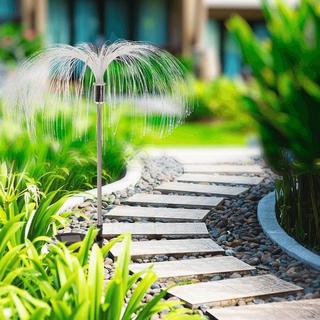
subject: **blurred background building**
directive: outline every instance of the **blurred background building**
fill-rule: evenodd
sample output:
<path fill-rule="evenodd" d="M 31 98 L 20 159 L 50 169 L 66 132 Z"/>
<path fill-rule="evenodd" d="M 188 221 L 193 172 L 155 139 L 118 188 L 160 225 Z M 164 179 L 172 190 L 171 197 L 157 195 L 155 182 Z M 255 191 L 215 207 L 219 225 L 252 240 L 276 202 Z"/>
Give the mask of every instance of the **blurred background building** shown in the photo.
<path fill-rule="evenodd" d="M 238 49 L 225 26 L 225 22 L 232 14 L 240 14 L 249 22 L 259 38 L 264 39 L 267 35 L 261 12 L 261 5 L 259 0 L 102 0 L 0 0 L 0 23 L 11 21 L 22 22 L 26 29 L 42 34 L 46 44 L 57 43 L 63 43 L 76 44 L 82 42 L 91 42 L 97 44 L 108 40 L 112 41 L 122 39 L 141 41 L 147 41 L 168 50 L 174 54 L 192 60 L 195 73 L 203 79 L 211 79 L 222 73 L 232 77 L 236 77 L 246 72 Z M 286 0 L 291 4 L 296 4 L 298 0 Z"/>

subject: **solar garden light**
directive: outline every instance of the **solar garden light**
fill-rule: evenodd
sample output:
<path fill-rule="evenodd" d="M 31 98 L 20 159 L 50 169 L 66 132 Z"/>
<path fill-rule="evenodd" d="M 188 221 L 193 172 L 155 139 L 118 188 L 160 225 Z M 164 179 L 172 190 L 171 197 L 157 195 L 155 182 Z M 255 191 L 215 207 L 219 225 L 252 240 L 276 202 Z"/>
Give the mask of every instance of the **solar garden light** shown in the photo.
<path fill-rule="evenodd" d="M 35 134 L 35 121 L 37 113 L 42 112 L 44 126 L 51 130 L 50 122 L 57 113 L 71 112 L 75 123 L 84 117 L 88 123 L 88 109 L 93 100 L 96 105 L 97 178 L 97 226 L 99 230 L 98 241 L 102 240 L 103 217 L 102 212 L 102 155 L 104 135 L 103 125 L 112 126 L 112 121 L 108 121 L 102 109 L 107 104 L 109 117 L 116 113 L 120 104 L 130 102 L 133 115 L 137 113 L 142 114 L 146 117 L 151 114 L 160 114 L 164 120 L 161 129 L 171 129 L 175 123 L 179 123 L 188 113 L 185 101 L 184 76 L 180 65 L 172 55 L 151 45 L 133 42 L 121 41 L 109 44 L 105 44 L 99 48 L 84 43 L 78 46 L 60 45 L 43 50 L 21 65 L 18 69 L 14 78 L 9 79 L 6 84 L 2 95 L 4 102 L 4 114 L 25 123 L 30 134 Z M 59 239 L 66 242 L 80 241 L 83 235 L 74 233 L 60 234 Z M 80 132 L 75 124 L 72 129 L 75 136 Z"/>

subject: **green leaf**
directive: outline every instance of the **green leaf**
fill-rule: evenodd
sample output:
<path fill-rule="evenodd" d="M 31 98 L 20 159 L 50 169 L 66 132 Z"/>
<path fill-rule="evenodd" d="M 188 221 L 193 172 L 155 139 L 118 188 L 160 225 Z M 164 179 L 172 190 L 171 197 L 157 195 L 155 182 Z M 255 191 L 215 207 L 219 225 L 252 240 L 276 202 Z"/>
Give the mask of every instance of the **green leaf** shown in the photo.
<path fill-rule="evenodd" d="M 84 266 L 88 261 L 88 257 L 90 252 L 90 248 L 91 248 L 96 238 L 98 232 L 94 227 L 90 227 L 84 239 L 81 243 L 80 249 L 78 254 L 78 258 L 81 265 Z"/>
<path fill-rule="evenodd" d="M 99 319 L 101 310 L 101 302 L 103 294 L 103 287 L 104 275 L 103 271 L 104 267 L 102 252 L 97 244 L 94 244 L 91 251 L 89 263 L 88 274 L 88 282 L 90 294 L 90 299 L 91 303 L 90 310 L 90 319 L 94 320 L 95 319 Z"/>
<path fill-rule="evenodd" d="M 123 320 L 127 320 L 131 319 L 133 313 L 137 312 L 136 311 L 140 306 L 145 295 L 147 291 L 156 280 L 157 278 L 156 274 L 152 271 L 150 270 L 146 272 L 146 273 L 133 292 L 131 296 L 122 319 Z"/>

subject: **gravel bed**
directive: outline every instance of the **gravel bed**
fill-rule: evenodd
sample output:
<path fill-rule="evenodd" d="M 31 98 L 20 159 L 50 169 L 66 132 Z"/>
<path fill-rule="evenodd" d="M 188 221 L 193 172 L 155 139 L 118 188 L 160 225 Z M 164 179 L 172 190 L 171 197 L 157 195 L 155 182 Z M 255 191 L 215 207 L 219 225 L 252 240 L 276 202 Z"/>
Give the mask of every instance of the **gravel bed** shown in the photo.
<path fill-rule="evenodd" d="M 273 181 L 275 177 L 267 168 L 263 174 L 265 178 L 263 182 L 257 186 L 250 187 L 249 191 L 237 197 L 225 199 L 222 204 L 210 211 L 205 222 L 212 238 L 226 250 L 226 254 L 234 256 L 257 268 L 248 274 L 258 275 L 271 273 L 282 279 L 296 284 L 304 288 L 303 292 L 283 297 L 275 297 L 250 301 L 240 300 L 237 305 L 256 303 L 262 303 L 266 301 L 280 301 L 300 299 L 320 298 L 320 272 L 290 257 L 277 246 L 271 242 L 263 232 L 257 220 L 257 204 L 262 197 L 274 189 Z M 161 193 L 152 189 L 163 182 L 172 181 L 184 171 L 180 163 L 171 158 L 163 157 L 154 159 L 143 158 L 144 167 L 142 177 L 135 188 L 130 188 L 124 191 L 110 195 L 104 199 L 104 206 L 105 212 L 104 221 L 115 223 L 120 222 L 115 219 L 107 219 L 107 212 L 115 205 L 120 204 L 121 200 L 138 192 Z M 96 223 L 96 210 L 94 202 L 88 200 L 79 207 L 79 212 L 86 217 L 78 216 L 73 216 L 69 227 L 65 231 L 85 232 L 92 224 Z M 134 259 L 134 262 L 151 262 L 181 259 L 193 259 L 196 255 L 189 255 L 177 258 L 170 256 L 161 255 L 150 258 Z M 161 283 L 154 284 L 151 291 L 147 294 L 146 300 L 150 300 L 154 294 L 159 292 L 162 287 L 173 284 L 172 279 Z M 218 275 L 204 279 L 212 281 L 228 278 L 234 278 L 249 275 L 245 274 L 234 273 L 229 275 Z M 106 280 L 113 274 L 113 261 L 109 257 L 105 262 Z M 146 241 L 145 237 L 137 237 L 133 240 Z M 199 279 L 190 279 L 189 283 L 200 281 Z M 212 255 L 197 255 L 197 257 L 209 257 Z M 257 158 L 254 163 L 263 164 Z M 133 222 L 133 219 L 125 219 L 126 222 Z M 254 174 L 242 174 L 248 176 L 254 176 Z M 148 221 L 143 218 L 139 221 Z"/>

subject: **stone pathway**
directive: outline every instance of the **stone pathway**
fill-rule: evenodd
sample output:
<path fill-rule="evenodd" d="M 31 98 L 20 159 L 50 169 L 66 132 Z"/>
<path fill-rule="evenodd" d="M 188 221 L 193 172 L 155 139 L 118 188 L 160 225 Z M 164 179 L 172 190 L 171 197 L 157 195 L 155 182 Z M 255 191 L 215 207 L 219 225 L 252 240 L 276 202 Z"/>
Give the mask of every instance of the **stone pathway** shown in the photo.
<path fill-rule="evenodd" d="M 169 154 L 179 160 L 185 170 L 174 181 L 164 182 L 151 187 L 144 185 L 141 193 L 136 193 L 124 199 L 104 215 L 110 221 L 104 224 L 103 232 L 106 238 L 110 238 L 125 231 L 131 231 L 134 239 L 131 250 L 133 262 L 129 267 L 133 273 L 152 265 L 159 278 L 159 283 L 153 288 L 165 287 L 169 284 L 181 284 L 168 290 L 170 295 L 181 300 L 187 305 L 198 308 L 209 317 L 218 320 L 269 320 L 278 319 L 292 320 L 297 319 L 317 319 L 319 315 L 320 299 L 270 303 L 268 301 L 283 301 L 283 296 L 293 301 L 295 293 L 303 291 L 303 287 L 269 273 L 269 269 L 259 264 L 260 259 L 268 259 L 274 249 L 266 246 L 263 257 L 252 255 L 248 264 L 237 258 L 242 257 L 241 248 L 246 252 L 247 244 L 253 251 L 257 247 L 255 222 L 248 213 L 248 207 L 228 208 L 232 202 L 244 193 L 248 199 L 256 199 L 252 189 L 264 180 L 264 169 L 251 159 L 258 154 L 244 148 L 244 152 L 237 150 L 233 153 L 231 149 L 226 149 L 225 156 L 222 149 L 216 159 L 210 151 L 197 152 L 184 150 L 180 153 L 176 150 L 171 150 Z M 226 235 L 219 236 L 220 230 L 226 226 L 233 215 L 242 214 L 249 227 L 248 231 L 239 238 L 230 237 L 227 230 Z M 122 244 L 117 244 L 110 250 L 115 260 L 122 249 Z M 227 242 L 233 248 L 238 248 L 237 252 L 231 249 L 225 250 L 218 244 Z M 206 221 L 210 232 L 209 234 L 207 228 L 201 221 Z M 245 305 L 254 302 L 260 305 Z M 215 237 L 215 242 L 209 235 Z M 245 245 L 243 239 L 248 239 Z"/>

